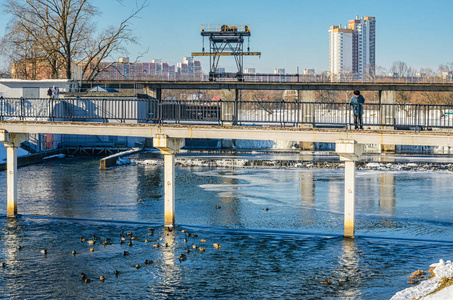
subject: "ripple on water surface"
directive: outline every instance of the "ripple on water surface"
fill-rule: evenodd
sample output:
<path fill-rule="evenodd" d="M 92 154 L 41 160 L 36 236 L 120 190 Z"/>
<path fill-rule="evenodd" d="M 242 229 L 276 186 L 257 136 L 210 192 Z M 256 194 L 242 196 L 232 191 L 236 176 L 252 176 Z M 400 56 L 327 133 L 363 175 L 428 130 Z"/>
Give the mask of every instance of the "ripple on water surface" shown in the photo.
<path fill-rule="evenodd" d="M 0 268 L 0 287 L 7 298 L 53 298 L 77 299 L 97 297 L 106 298 L 222 298 L 227 299 L 274 298 L 291 299 L 301 297 L 344 297 L 370 299 L 386 299 L 407 286 L 407 275 L 417 268 L 426 269 L 429 264 L 450 253 L 451 244 L 434 243 L 417 241 L 400 241 L 366 238 L 354 239 L 317 235 L 306 235 L 290 232 L 233 230 L 187 226 L 179 226 L 171 232 L 155 224 L 147 224 L 21 217 L 17 219 L 0 218 L 0 261 L 6 263 L 6 268 Z M 88 285 L 79 277 L 83 271 L 91 281 Z M 430 257 L 425 254 L 436 247 L 436 257 Z M 182 254 L 186 254 L 187 260 L 179 260 Z M 94 237 L 96 241 L 95 245 L 88 243 Z M 220 244 L 220 249 L 214 248 L 213 243 Z M 125 236 L 125 242 L 120 244 L 121 236 Z M 100 276 L 105 276 L 105 281 L 98 280 Z M 320 284 L 329 280 L 332 284 Z M 154 262 L 145 265 L 145 260 Z M 47 248 L 47 254 L 40 253 Z M 108 238 L 106 245 L 101 244 Z M 120 272 L 116 277 L 115 270 Z"/>

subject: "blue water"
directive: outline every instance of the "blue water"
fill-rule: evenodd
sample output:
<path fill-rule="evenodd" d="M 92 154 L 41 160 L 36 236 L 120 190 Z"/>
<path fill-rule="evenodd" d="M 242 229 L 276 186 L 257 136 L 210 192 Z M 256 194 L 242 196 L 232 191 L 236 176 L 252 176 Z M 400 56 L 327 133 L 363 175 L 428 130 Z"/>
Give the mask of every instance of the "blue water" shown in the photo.
<path fill-rule="evenodd" d="M 450 259 L 453 244 L 452 187 L 453 174 L 445 171 L 405 172 L 357 171 L 356 239 L 343 239 L 343 169 L 239 169 L 177 168 L 176 185 L 176 230 L 167 233 L 163 227 L 163 170 L 161 166 L 124 166 L 105 171 L 99 170 L 99 160 L 72 158 L 52 161 L 19 169 L 18 209 L 21 216 L 12 220 L 6 218 L 6 173 L 0 172 L 0 233 L 0 262 L 5 262 L 5 267 L 0 267 L 0 297 L 15 299 L 85 299 L 98 298 L 143 299 L 191 299 L 195 298 L 246 299 L 266 298 L 277 299 L 388 299 L 398 291 L 408 287 L 408 275 L 416 269 L 428 269 L 430 264 L 442 259 Z M 120 244 L 120 237 L 131 231 L 137 238 L 128 243 Z M 92 239 L 94 235 L 99 238 L 93 246 L 79 238 Z M 82 271 L 92 280 L 87 284 L 79 278 Z M 178 257 L 185 252 L 188 260 L 180 262 Z M 105 238 L 111 239 L 111 245 L 100 245 Z M 189 238 L 183 230 L 199 236 Z M 215 249 L 212 243 L 221 243 L 221 249 Z M 204 253 L 192 245 L 207 248 Z M 144 260 L 153 260 L 153 264 L 145 265 Z M 98 279 L 101 275 L 107 277 L 103 283 Z M 149 235 L 151 227 L 155 228 L 154 235 Z M 329 279 L 333 284 L 320 284 Z M 47 255 L 40 253 L 44 249 L 48 250 Z M 159 242 L 163 247 L 152 247 Z"/>

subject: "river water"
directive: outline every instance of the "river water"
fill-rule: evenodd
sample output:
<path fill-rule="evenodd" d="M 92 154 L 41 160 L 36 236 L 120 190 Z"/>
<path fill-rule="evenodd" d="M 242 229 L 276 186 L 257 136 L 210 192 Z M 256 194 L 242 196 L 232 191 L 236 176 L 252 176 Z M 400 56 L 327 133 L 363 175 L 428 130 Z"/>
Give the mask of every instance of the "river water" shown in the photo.
<path fill-rule="evenodd" d="M 16 219 L 6 219 L 6 172 L 0 172 L 0 261 L 6 264 L 0 268 L 0 298 L 23 299 L 144 299 L 191 299 L 195 298 L 246 299 L 266 298 L 275 299 L 388 299 L 397 292 L 409 286 L 407 275 L 418 269 L 428 270 L 430 263 L 451 259 L 453 240 L 452 190 L 453 173 L 446 171 L 396 171 L 358 170 L 356 174 L 356 239 L 343 239 L 343 169 L 289 168 L 236 168 L 176 167 L 176 229 L 168 233 L 163 227 L 163 167 L 158 165 L 121 166 L 110 170 L 99 170 L 99 160 L 88 158 L 66 158 L 19 168 L 18 210 L 21 215 Z M 86 284 L 79 275 L 83 272 L 92 280 Z M 186 254 L 187 260 L 180 261 L 180 254 Z M 213 243 L 221 244 L 221 249 L 214 248 Z M 122 236 L 126 237 L 125 243 L 119 244 Z M 132 233 L 135 238 L 131 240 L 126 232 Z M 96 239 L 94 246 L 86 241 Z M 110 239 L 107 245 L 100 244 L 106 239 Z"/>

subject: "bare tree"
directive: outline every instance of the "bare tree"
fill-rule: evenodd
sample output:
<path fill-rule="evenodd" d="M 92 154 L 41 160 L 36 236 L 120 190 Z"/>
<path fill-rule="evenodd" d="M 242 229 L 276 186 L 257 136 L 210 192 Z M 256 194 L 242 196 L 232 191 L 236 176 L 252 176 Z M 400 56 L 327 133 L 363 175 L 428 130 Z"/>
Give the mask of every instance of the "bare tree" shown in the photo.
<path fill-rule="evenodd" d="M 129 21 L 134 17 L 147 5 L 143 1 L 140 6 L 137 6 L 135 10 L 124 20 L 116 28 L 112 26 L 103 31 L 101 34 L 94 39 L 92 38 L 86 40 L 86 51 L 81 61 L 86 63 L 83 67 L 82 73 L 86 80 L 92 80 L 101 72 L 110 67 L 113 63 L 101 65 L 102 62 L 114 52 L 121 53 L 126 53 L 125 44 L 132 43 L 137 43 L 131 32 L 129 25 Z M 143 55 L 142 53 L 139 57 Z"/>
<path fill-rule="evenodd" d="M 36 79 L 37 68 L 40 62 L 46 59 L 46 55 L 41 50 L 30 34 L 21 30 L 18 23 L 13 23 L 7 28 L 7 32 L 0 42 L 0 54 L 6 57 L 15 78 L 23 78 Z"/>
<path fill-rule="evenodd" d="M 94 37 L 94 29 L 93 18 L 98 12 L 91 0 L 6 0 L 4 7 L 6 12 L 12 15 L 15 25 L 20 31 L 29 35 L 37 48 L 44 53 L 52 69 L 52 74 L 57 73 L 60 65 L 64 73 L 64 77 L 70 79 L 72 75 L 71 69 L 73 63 L 85 60 L 85 66 L 94 64 L 93 70 L 89 75 L 90 79 L 94 78 L 99 71 L 99 63 L 113 52 L 120 50 L 123 42 L 128 42 L 134 39 L 130 37 L 129 20 L 138 14 L 147 4 L 146 0 L 138 4 L 128 17 L 116 28 L 111 27 L 101 32 L 99 36 Z M 83 70 L 87 72 L 88 67 Z"/>
<path fill-rule="evenodd" d="M 404 62 L 402 61 L 398 61 L 393 63 L 391 69 L 390 67 L 390 72 L 394 74 L 393 76 L 397 78 L 402 78 L 413 77 L 415 72 L 413 69 Z"/>

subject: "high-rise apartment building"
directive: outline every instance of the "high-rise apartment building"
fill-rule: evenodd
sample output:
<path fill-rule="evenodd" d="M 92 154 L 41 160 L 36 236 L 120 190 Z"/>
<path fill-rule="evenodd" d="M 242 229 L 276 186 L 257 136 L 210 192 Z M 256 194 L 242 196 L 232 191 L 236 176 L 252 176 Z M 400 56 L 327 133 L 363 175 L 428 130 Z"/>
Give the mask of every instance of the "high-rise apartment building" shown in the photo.
<path fill-rule="evenodd" d="M 329 31 L 330 35 L 330 72 L 332 81 L 347 81 L 355 79 L 368 79 L 373 77 L 375 72 L 375 35 L 376 29 L 375 24 L 376 22 L 374 17 L 364 17 L 360 18 L 357 16 L 355 20 L 350 20 L 347 26 L 331 26 Z"/>

